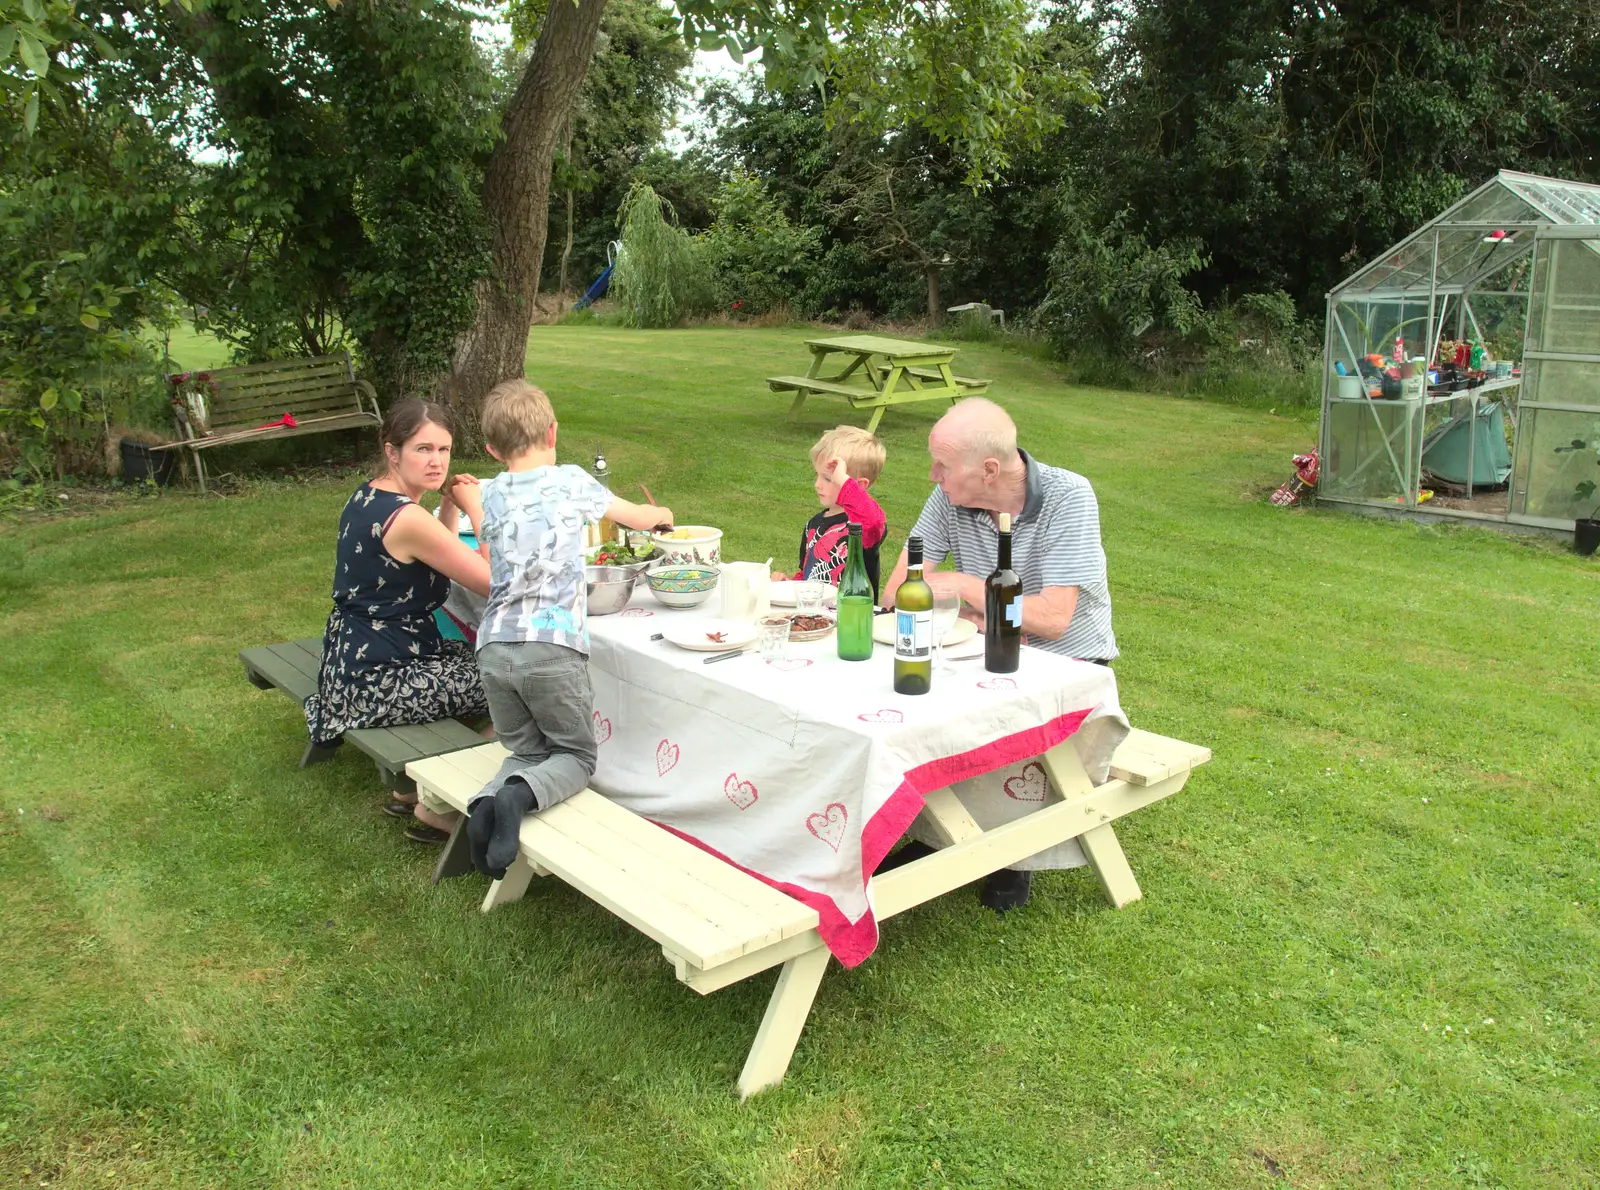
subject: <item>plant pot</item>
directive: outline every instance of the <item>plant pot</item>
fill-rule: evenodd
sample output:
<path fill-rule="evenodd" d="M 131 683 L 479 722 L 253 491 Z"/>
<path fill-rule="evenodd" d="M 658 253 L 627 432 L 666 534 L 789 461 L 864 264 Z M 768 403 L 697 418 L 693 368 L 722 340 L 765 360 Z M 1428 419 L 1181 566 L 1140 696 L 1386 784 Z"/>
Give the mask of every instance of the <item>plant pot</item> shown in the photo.
<path fill-rule="evenodd" d="M 132 484 L 152 480 L 160 486 L 168 486 L 177 462 L 176 451 L 157 449 L 141 443 L 124 440 L 119 443 L 123 482 Z"/>
<path fill-rule="evenodd" d="M 1581 556 L 1593 556 L 1600 545 L 1600 519 L 1580 519 L 1575 520 L 1574 537 L 1574 551 Z"/>

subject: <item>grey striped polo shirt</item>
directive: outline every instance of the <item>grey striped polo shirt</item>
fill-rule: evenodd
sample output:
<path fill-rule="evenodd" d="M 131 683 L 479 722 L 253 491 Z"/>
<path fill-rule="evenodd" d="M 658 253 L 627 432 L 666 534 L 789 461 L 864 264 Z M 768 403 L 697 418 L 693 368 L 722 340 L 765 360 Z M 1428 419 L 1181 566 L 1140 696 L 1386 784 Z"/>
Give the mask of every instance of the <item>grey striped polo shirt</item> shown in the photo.
<path fill-rule="evenodd" d="M 1030 635 L 1028 644 L 1048 651 L 1084 660 L 1110 660 L 1119 655 L 1112 628 L 1106 559 L 1101 541 L 1097 501 L 1089 481 L 1077 473 L 1039 463 L 1019 449 L 1026 471 L 1025 503 L 1021 514 L 1013 520 L 1013 568 L 1021 578 L 1024 595 L 1037 595 L 1046 587 L 1079 587 L 1079 596 L 1067 633 L 1055 642 Z M 922 539 L 926 564 L 931 569 L 950 556 L 961 573 L 987 578 L 998 562 L 998 527 L 988 510 L 953 506 L 941 488 L 934 487 L 911 533 Z"/>

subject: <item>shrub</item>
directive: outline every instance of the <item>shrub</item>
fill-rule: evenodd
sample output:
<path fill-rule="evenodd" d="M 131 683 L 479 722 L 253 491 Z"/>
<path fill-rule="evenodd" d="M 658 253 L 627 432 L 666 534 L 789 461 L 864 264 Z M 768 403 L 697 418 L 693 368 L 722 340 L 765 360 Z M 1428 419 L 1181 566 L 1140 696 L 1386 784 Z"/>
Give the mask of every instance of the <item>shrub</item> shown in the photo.
<path fill-rule="evenodd" d="M 611 296 L 616 300 L 626 325 L 637 327 L 671 327 L 692 314 L 708 312 L 711 304 L 711 285 L 702 244 L 683 229 L 667 221 L 672 208 L 649 185 L 635 181 L 620 207 L 621 246 L 616 260 L 611 285 Z"/>
<path fill-rule="evenodd" d="M 714 282 L 718 308 L 741 320 L 784 310 L 805 287 L 821 253 L 822 228 L 795 225 L 768 193 L 763 182 L 753 175 L 741 173 L 724 182 L 715 201 L 716 219 L 705 238 L 704 248 Z"/>

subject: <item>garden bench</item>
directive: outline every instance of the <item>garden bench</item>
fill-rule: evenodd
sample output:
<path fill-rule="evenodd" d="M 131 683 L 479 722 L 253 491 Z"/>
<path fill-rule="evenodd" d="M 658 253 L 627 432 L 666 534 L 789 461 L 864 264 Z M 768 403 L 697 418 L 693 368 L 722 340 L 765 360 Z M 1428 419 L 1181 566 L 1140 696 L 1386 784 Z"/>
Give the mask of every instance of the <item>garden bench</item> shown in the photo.
<path fill-rule="evenodd" d="M 373 387 L 355 376 L 347 352 L 329 356 L 286 359 L 260 364 L 216 370 L 206 373 L 209 391 L 204 393 L 207 426 L 205 434 L 197 434 L 186 409 L 177 406 L 178 431 L 182 439 L 168 449 L 188 449 L 192 454 L 201 491 L 205 492 L 205 475 L 201 452 L 215 447 L 381 424 L 382 416 Z M 295 426 L 275 424 L 287 414 L 292 416 Z"/>
<path fill-rule="evenodd" d="M 781 971 L 737 1084 L 742 1098 L 782 1081 L 830 957 L 817 930 L 817 911 L 589 789 L 571 799 L 523 820 L 519 856 L 502 879 L 492 884 L 481 906 L 484 912 L 521 898 L 535 876 L 554 875 L 659 943 L 678 980 L 702 995 L 782 964 Z M 1069 740 L 1040 757 L 1061 800 L 992 830 L 981 831 L 949 788 L 928 795 L 923 814 L 945 845 L 938 851 L 872 878 L 875 915 L 880 921 L 1070 839 L 1077 839 L 1112 905 L 1119 908 L 1143 895 L 1112 830 L 1114 820 L 1179 791 L 1193 768 L 1211 759 L 1208 749 L 1136 729 L 1115 751 L 1109 781 L 1093 787 Z M 418 786 L 464 813 L 471 798 L 496 775 L 505 750 L 496 742 L 409 763 L 407 770 Z M 434 873 L 435 882 L 472 871 L 464 819 L 455 829 Z"/>
<path fill-rule="evenodd" d="M 444 719 L 429 724 L 384 728 L 355 729 L 344 733 L 343 740 L 374 760 L 386 788 L 401 792 L 413 792 L 414 785 L 405 768 L 412 761 L 482 744 L 484 739 L 475 729 L 455 719 Z M 243 650 L 239 655 L 249 681 L 260 689 L 278 689 L 301 704 L 316 691 L 323 643 L 317 637 Z M 302 768 L 333 759 L 338 749 L 308 744 L 298 765 Z"/>

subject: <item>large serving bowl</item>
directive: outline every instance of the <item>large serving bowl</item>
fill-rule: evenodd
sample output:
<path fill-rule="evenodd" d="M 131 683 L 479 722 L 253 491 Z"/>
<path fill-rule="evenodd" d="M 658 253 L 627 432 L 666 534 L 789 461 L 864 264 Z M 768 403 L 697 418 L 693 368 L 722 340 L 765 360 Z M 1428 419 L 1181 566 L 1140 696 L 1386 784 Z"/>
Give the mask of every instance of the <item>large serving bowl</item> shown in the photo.
<path fill-rule="evenodd" d="M 588 615 L 595 616 L 613 614 L 620 611 L 629 602 L 638 576 L 631 567 L 597 566 L 585 566 Z"/>
<path fill-rule="evenodd" d="M 684 525 L 667 532 L 652 532 L 651 541 L 665 555 L 664 563 L 682 566 L 717 567 L 721 564 L 720 545 L 723 535 L 722 530 L 706 526 Z"/>
<path fill-rule="evenodd" d="M 646 572 L 645 579 L 652 595 L 665 606 L 673 608 L 692 608 L 704 603 L 718 585 L 719 572 L 715 567 L 666 564 Z"/>

